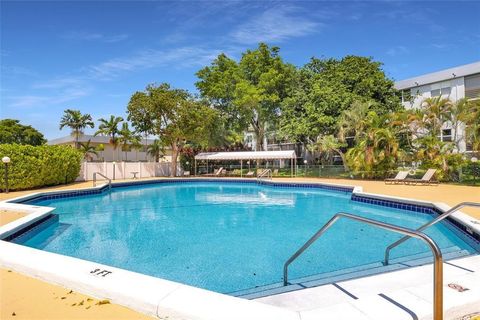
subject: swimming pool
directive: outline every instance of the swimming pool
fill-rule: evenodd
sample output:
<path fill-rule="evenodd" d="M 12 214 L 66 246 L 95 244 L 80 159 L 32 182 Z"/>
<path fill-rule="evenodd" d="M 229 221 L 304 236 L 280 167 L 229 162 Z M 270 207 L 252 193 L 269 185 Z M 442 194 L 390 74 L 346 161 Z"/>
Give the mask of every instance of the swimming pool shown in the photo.
<path fill-rule="evenodd" d="M 318 188 L 288 188 L 252 183 L 191 181 L 117 187 L 110 192 L 59 199 L 35 200 L 30 204 L 55 207 L 58 220 L 17 237 L 12 241 L 31 247 L 118 267 L 223 293 L 227 293 L 281 282 L 283 263 L 316 231 L 337 212 L 343 211 L 410 228 L 416 228 L 433 218 L 430 214 L 386 207 L 353 201 L 351 192 Z M 293 279 L 377 263 L 382 260 L 385 247 L 402 236 L 351 221 L 339 221 L 331 230 L 290 266 L 290 278 Z M 468 243 L 455 227 L 446 222 L 435 225 L 427 231 L 445 253 L 454 253 L 458 256 L 476 253 L 473 243 Z M 422 257 L 430 257 L 430 250 L 418 240 L 412 239 L 392 251 L 392 257 L 403 263 Z"/>

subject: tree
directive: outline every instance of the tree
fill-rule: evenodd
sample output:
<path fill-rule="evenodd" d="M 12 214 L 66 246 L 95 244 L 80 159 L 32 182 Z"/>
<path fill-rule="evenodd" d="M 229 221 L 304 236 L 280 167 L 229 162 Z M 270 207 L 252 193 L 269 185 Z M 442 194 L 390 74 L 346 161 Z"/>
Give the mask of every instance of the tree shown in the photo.
<path fill-rule="evenodd" d="M 381 68 L 382 64 L 367 57 L 347 56 L 339 60 L 335 59 L 320 59 L 314 58 L 298 71 L 298 79 L 292 93 L 282 104 L 279 128 L 281 135 L 289 139 L 308 144 L 315 140 L 320 135 L 335 134 L 338 129 L 337 123 L 342 112 L 349 109 L 357 103 L 370 103 L 370 110 L 382 115 L 402 109 L 393 81 L 387 77 Z"/>
<path fill-rule="evenodd" d="M 310 145 L 310 150 L 328 154 L 334 153 L 338 154 L 341 158 L 343 163 L 344 169 L 346 172 L 349 170 L 344 152 L 343 153 L 342 148 L 346 146 L 346 144 L 339 141 L 339 139 L 332 135 L 327 135 L 325 136 L 319 136 L 316 142 Z"/>
<path fill-rule="evenodd" d="M 91 161 L 93 159 L 93 155 L 98 156 L 97 148 L 91 145 L 91 140 L 89 140 L 85 143 L 79 143 L 79 149 L 82 153 L 84 156 L 84 158 Z"/>
<path fill-rule="evenodd" d="M 155 139 L 154 142 L 147 147 L 147 153 L 155 158 L 155 162 L 158 162 L 160 158 L 160 154 L 163 153 L 164 153 L 164 146 L 159 139 Z"/>
<path fill-rule="evenodd" d="M 296 70 L 294 66 L 283 62 L 280 56 L 278 47 L 271 47 L 261 42 L 256 50 L 247 50 L 242 56 L 238 63 L 223 54 L 219 55 L 210 65 L 197 72 L 199 80 L 196 85 L 202 96 L 215 108 L 220 111 L 221 118 L 228 123 L 227 128 L 239 131 L 252 129 L 256 139 L 256 150 L 263 150 L 267 130 L 274 128 L 280 113 L 280 106 L 283 100 L 287 98 L 294 82 Z"/>
<path fill-rule="evenodd" d="M 129 108 L 129 113 L 126 119 L 131 122 L 136 131 L 143 134 L 144 138 L 145 149 L 147 149 L 147 139 L 150 134 L 153 134 L 153 124 L 151 116 L 147 113 L 150 108 L 149 107 L 150 99 L 145 95 L 141 92 L 136 92 L 131 98 L 129 104 L 137 106 L 143 105 L 142 109 L 138 107 Z M 147 155 L 145 159 L 147 161 Z"/>
<path fill-rule="evenodd" d="M 140 142 L 140 137 L 133 131 L 131 131 L 129 127 L 127 122 L 124 122 L 121 128 L 118 133 L 118 142 L 122 145 L 122 149 L 125 153 L 125 161 L 128 160 L 127 157 L 127 152 L 131 150 L 132 146 L 136 145 L 137 147 Z"/>
<path fill-rule="evenodd" d="M 480 151 L 480 100 L 470 100 L 466 98 L 463 98 L 451 104 L 450 111 L 451 114 L 450 119 L 454 133 L 453 140 L 458 151 L 460 148 L 459 143 L 463 140 L 467 143 L 472 143 L 473 150 Z M 458 133 L 462 128 L 465 129 L 465 137 L 458 135 Z"/>
<path fill-rule="evenodd" d="M 357 173 L 361 172 L 363 176 L 372 177 L 384 177 L 386 173 L 395 168 L 398 161 L 402 155 L 396 135 L 389 122 L 387 116 L 379 116 L 375 111 L 370 111 L 365 118 L 363 125 L 364 131 L 356 136 L 355 146 L 347 151 L 346 158 L 350 168 L 352 168 Z"/>
<path fill-rule="evenodd" d="M 72 131 L 72 135 L 74 136 L 75 140 L 75 146 L 78 150 L 79 146 L 79 142 L 78 141 L 81 134 L 83 134 L 84 129 L 88 127 L 94 128 L 94 123 L 90 114 L 86 114 L 82 115 L 82 113 L 78 110 L 66 109 L 61 119 L 60 124 L 60 131 L 65 127 L 69 127 Z"/>
<path fill-rule="evenodd" d="M 128 105 L 127 112 L 133 121 L 137 121 L 136 115 L 140 114 L 149 116 L 149 121 L 152 125 L 153 133 L 159 137 L 164 145 L 168 145 L 171 149 L 172 154 L 171 171 L 171 176 L 175 176 L 177 167 L 177 158 L 186 142 L 190 141 L 206 147 L 211 140 L 219 119 L 217 112 L 213 109 L 196 100 L 185 90 L 171 88 L 166 82 L 159 85 L 149 85 L 144 92 L 138 92 L 133 94 Z"/>
<path fill-rule="evenodd" d="M 427 130 L 427 134 L 438 137 L 440 135 L 443 124 L 451 118 L 451 113 L 452 103 L 450 99 L 439 96 L 437 97 L 427 98 L 423 100 L 421 106 L 423 110 L 424 114 L 422 121 L 426 130 Z"/>
<path fill-rule="evenodd" d="M 100 124 L 97 131 L 95 132 L 95 136 L 100 135 L 109 136 L 109 142 L 113 147 L 113 160 L 115 160 L 115 152 L 118 146 L 119 141 L 118 137 L 119 133 L 118 125 L 125 120 L 121 117 L 116 117 L 113 115 L 111 115 L 109 120 L 103 119 L 104 118 L 99 119 Z"/>
<path fill-rule="evenodd" d="M 30 145 L 37 146 L 46 143 L 46 139 L 44 138 L 43 134 L 29 125 L 22 125 L 19 120 L 9 119 L 0 120 L 0 144 L 13 144 Z"/>

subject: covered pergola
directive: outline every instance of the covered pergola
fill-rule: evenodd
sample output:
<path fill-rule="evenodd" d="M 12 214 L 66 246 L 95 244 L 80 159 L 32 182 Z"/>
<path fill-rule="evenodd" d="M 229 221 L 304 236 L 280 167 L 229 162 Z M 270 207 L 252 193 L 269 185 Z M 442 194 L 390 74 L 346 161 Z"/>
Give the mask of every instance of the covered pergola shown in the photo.
<path fill-rule="evenodd" d="M 208 161 L 224 160 L 240 161 L 240 168 L 241 176 L 243 176 L 243 161 L 260 160 L 290 160 L 291 172 L 291 176 L 295 175 L 294 174 L 294 170 L 296 163 L 296 154 L 294 150 L 284 150 L 280 151 L 251 151 L 229 152 L 218 152 L 200 153 L 195 156 L 195 176 L 197 173 L 197 160 L 207 160 L 207 169 L 208 167 Z"/>

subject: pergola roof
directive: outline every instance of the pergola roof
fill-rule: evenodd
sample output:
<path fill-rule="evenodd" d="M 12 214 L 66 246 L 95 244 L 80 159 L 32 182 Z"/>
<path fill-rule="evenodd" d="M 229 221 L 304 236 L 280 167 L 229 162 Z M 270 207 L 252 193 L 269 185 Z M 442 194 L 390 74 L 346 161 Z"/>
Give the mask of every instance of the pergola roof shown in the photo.
<path fill-rule="evenodd" d="M 291 159 L 296 158 L 295 150 L 287 150 L 285 151 L 252 151 L 230 152 L 221 152 L 201 153 L 195 156 L 195 160 L 261 160 L 284 159 Z"/>

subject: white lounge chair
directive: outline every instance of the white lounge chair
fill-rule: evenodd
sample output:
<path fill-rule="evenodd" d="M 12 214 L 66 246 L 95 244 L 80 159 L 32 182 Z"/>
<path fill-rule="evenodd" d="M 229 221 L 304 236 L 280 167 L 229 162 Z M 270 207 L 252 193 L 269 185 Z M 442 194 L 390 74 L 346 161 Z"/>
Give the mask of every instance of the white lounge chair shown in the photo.
<path fill-rule="evenodd" d="M 424 175 L 421 179 L 406 179 L 404 180 L 406 184 L 417 185 L 417 184 L 428 185 L 437 185 L 440 183 L 436 180 L 432 180 L 437 170 L 435 169 L 428 169 Z"/>
<path fill-rule="evenodd" d="M 216 176 L 220 176 L 222 173 L 224 169 L 225 168 L 221 167 L 213 174 Z"/>
<path fill-rule="evenodd" d="M 254 176 L 254 172 L 252 171 L 250 171 L 244 176 L 249 177 L 253 177 Z"/>
<path fill-rule="evenodd" d="M 396 184 L 403 183 L 407 177 L 409 172 L 407 171 L 399 171 L 395 177 L 393 178 L 388 178 L 384 180 L 385 184 Z"/>

